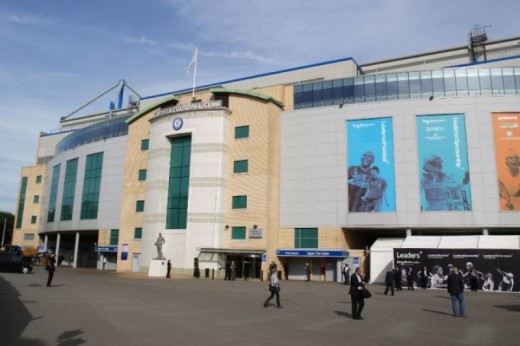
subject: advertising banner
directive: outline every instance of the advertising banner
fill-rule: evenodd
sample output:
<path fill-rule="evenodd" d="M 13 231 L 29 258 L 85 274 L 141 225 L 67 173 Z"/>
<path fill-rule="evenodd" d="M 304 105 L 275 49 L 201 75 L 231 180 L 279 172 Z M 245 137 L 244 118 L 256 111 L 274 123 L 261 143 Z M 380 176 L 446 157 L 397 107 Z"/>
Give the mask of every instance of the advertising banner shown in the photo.
<path fill-rule="evenodd" d="M 348 192 L 348 206 L 349 212 L 395 212 L 395 191 L 393 135 L 392 117 L 383 118 L 354 120 L 347 121 L 347 138 Z"/>
<path fill-rule="evenodd" d="M 403 284 L 406 288 L 407 273 L 411 267 L 415 286 L 420 288 L 423 284 L 428 288 L 447 288 L 447 276 L 453 266 L 457 267 L 462 276 L 467 289 L 489 291 L 520 292 L 520 282 L 514 280 L 520 276 L 520 250 L 494 249 L 424 249 L 400 248 L 394 250 L 394 265 L 402 274 Z M 425 266 L 427 275 L 423 275 Z"/>
<path fill-rule="evenodd" d="M 496 161 L 501 211 L 520 211 L 520 113 L 492 113 L 494 133 L 495 153 Z"/>
<path fill-rule="evenodd" d="M 420 175 L 421 205 L 421 211 L 468 211 L 472 209 L 469 179 L 469 171 L 467 155 L 467 147 L 464 117 L 461 113 L 452 115 L 431 115 L 417 116 L 416 122 L 417 127 L 418 158 Z"/>

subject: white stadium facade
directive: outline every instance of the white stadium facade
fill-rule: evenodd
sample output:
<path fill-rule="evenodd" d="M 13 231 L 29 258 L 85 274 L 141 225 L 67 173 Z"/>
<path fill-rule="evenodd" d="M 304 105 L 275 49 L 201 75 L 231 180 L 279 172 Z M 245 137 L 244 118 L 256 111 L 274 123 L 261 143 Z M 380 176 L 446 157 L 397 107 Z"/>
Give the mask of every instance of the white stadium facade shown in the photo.
<path fill-rule="evenodd" d="M 35 165 L 22 168 L 13 243 L 57 252 L 62 265 L 163 275 L 165 261 L 171 260 L 173 275 L 192 275 L 198 266 L 202 276 L 223 278 L 232 260 L 238 277 L 265 278 L 268 266 L 274 261 L 284 279 L 305 280 L 305 262 L 312 266 L 312 281 L 341 281 L 342 265 L 363 266 L 373 282 L 381 281 L 388 267 L 396 265 L 396 249 L 455 249 L 473 253 L 482 248 L 511 253 L 510 261 L 519 264 L 520 207 L 520 37 L 491 41 L 483 34 L 470 36 L 470 45 L 364 64 L 345 58 L 196 87 L 194 97 L 189 89 L 132 99 L 125 109 L 121 102 L 107 113 L 61 118 L 59 132 L 40 132 Z M 457 257 L 449 264 L 466 264 L 463 254 Z M 413 265 L 432 265 L 431 256 Z"/>

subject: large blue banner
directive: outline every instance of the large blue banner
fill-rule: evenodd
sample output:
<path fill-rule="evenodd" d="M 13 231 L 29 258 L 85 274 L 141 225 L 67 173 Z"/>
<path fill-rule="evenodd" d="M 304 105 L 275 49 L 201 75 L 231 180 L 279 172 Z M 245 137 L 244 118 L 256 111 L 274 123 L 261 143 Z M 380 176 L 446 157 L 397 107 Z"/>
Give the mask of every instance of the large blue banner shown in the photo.
<path fill-rule="evenodd" d="M 394 150 L 393 145 L 393 137 L 392 118 L 384 118 L 353 120 L 347 121 L 347 144 L 348 186 L 348 212 L 395 212 Z"/>
<path fill-rule="evenodd" d="M 461 113 L 451 115 L 432 115 L 416 116 L 417 128 L 418 156 L 420 178 L 421 202 L 421 211 L 468 211 L 472 209 L 470 191 L 466 136 L 464 117 Z"/>

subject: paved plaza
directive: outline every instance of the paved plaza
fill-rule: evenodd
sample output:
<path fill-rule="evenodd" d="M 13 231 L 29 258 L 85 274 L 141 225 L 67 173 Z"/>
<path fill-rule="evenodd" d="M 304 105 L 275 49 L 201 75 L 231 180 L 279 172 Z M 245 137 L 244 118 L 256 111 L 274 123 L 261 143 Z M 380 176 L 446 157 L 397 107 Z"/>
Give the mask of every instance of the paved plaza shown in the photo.
<path fill-rule="evenodd" d="M 444 290 L 421 290 L 396 292 L 395 296 L 383 296 L 384 287 L 380 285 L 369 285 L 374 297 L 367 299 L 362 321 L 352 320 L 350 314 L 351 305 L 346 286 L 335 283 L 281 281 L 281 294 L 283 309 L 277 309 L 274 305 L 264 308 L 262 303 L 268 295 L 267 282 L 238 280 L 234 281 L 182 278 L 149 278 L 141 274 L 120 274 L 83 269 L 57 268 L 52 288 L 45 287 L 46 273 L 42 267 L 36 267 L 31 274 L 0 273 L 0 345 L 277 345 L 499 345 L 518 345 L 520 341 L 520 295 L 478 292 L 465 292 L 468 318 L 452 318 L 449 296 Z"/>

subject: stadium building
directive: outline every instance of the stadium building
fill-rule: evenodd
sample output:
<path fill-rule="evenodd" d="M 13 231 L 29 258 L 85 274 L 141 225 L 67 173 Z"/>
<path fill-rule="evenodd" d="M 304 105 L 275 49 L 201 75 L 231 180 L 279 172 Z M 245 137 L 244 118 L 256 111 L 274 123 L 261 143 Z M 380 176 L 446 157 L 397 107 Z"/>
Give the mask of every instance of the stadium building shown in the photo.
<path fill-rule="evenodd" d="M 363 265 L 373 281 L 379 281 L 392 261 L 392 250 L 403 247 L 450 248 L 479 248 L 480 239 L 487 249 L 508 249 L 518 252 L 520 229 L 520 127 L 520 37 L 489 42 L 484 32 L 473 32 L 468 45 L 365 64 L 346 58 L 196 87 L 194 94 L 188 89 L 132 99 L 127 108 L 122 108 L 122 82 L 117 104 L 108 113 L 60 118 L 60 132 L 40 133 L 35 166 L 22 168 L 13 244 L 57 251 L 63 265 L 163 275 L 165 261 L 171 259 L 173 275 L 192 275 L 197 262 L 202 274 L 222 278 L 232 260 L 238 277 L 265 278 L 268 265 L 274 260 L 285 279 L 304 280 L 306 262 L 312 267 L 312 281 L 341 281 L 342 266 L 347 262 L 352 267 Z M 165 258 L 157 260 L 159 249 Z"/>

